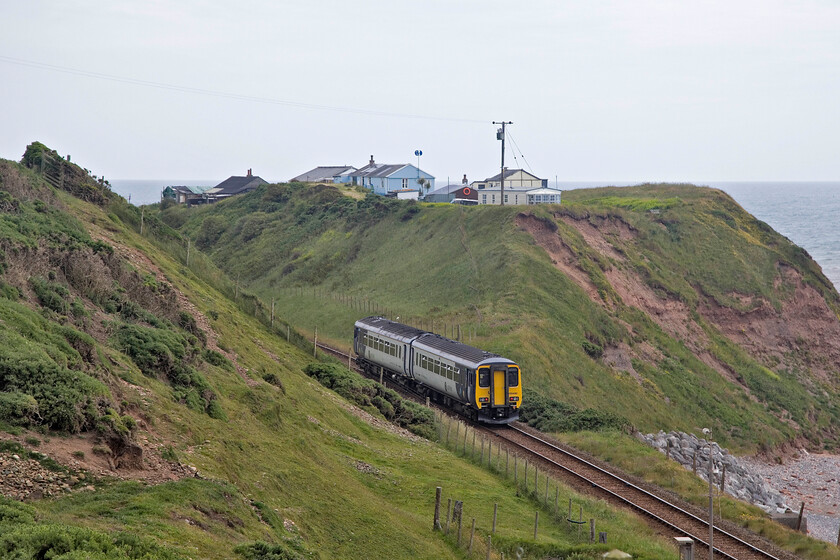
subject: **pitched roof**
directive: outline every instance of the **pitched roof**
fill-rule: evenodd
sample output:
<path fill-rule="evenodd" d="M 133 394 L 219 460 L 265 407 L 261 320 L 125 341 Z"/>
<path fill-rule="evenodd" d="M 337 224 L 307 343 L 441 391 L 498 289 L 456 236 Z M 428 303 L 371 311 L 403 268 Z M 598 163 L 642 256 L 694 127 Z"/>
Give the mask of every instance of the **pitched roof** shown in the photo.
<path fill-rule="evenodd" d="M 304 181 L 309 182 L 315 182 L 329 180 L 348 171 L 355 171 L 355 167 L 351 166 L 319 166 L 307 172 L 290 179 L 290 182 L 300 182 Z"/>
<path fill-rule="evenodd" d="M 522 169 L 507 169 L 505 173 L 505 177 L 506 179 L 514 174 L 518 172 L 522 172 L 522 173 L 530 176 L 537 180 L 542 180 L 534 175 Z M 493 182 L 501 180 L 501 172 L 492 177 L 485 179 L 484 183 L 485 182 Z"/>
<path fill-rule="evenodd" d="M 263 184 L 267 184 L 267 182 L 258 176 L 232 176 L 212 189 L 214 195 L 233 195 L 252 190 Z"/>

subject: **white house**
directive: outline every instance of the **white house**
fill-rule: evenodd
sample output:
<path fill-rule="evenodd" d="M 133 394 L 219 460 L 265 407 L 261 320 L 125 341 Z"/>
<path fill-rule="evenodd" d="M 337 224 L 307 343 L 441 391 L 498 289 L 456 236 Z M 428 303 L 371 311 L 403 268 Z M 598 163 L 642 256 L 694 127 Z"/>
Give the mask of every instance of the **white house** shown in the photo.
<path fill-rule="evenodd" d="M 511 205 L 553 204 L 557 204 L 561 203 L 562 190 L 551 188 L 534 188 L 530 189 L 512 188 L 508 188 L 506 180 L 504 192 L 504 204 Z M 479 204 L 500 205 L 502 201 L 501 187 L 494 188 L 486 188 L 478 191 L 478 200 Z"/>

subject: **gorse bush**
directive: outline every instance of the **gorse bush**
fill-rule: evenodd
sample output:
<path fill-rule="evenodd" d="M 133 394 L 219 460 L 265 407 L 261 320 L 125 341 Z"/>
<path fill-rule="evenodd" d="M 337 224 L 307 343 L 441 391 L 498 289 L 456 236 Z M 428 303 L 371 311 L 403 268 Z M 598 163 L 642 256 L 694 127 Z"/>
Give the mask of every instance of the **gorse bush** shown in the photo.
<path fill-rule="evenodd" d="M 113 339 L 115 346 L 128 355 L 144 374 L 159 376 L 172 384 L 174 398 L 194 410 L 205 412 L 214 418 L 224 419 L 224 413 L 216 399 L 216 395 L 205 379 L 192 365 L 200 354 L 198 342 L 194 336 L 180 333 L 170 329 L 123 323 L 117 326 Z"/>
<path fill-rule="evenodd" d="M 317 380 L 323 385 L 335 391 L 352 402 L 362 407 L 373 407 L 388 419 L 420 436 L 432 439 L 435 433 L 433 413 L 422 405 L 403 399 L 395 391 L 388 389 L 376 382 L 362 377 L 355 373 L 335 364 L 311 364 L 305 367 L 304 372 Z"/>
<path fill-rule="evenodd" d="M 520 410 L 520 419 L 536 429 L 546 432 L 559 432 L 594 431 L 608 429 L 622 429 L 628 426 L 627 420 L 608 412 L 591 409 L 582 410 L 571 405 L 555 400 L 532 391 L 526 390 L 523 396 L 523 404 Z"/>

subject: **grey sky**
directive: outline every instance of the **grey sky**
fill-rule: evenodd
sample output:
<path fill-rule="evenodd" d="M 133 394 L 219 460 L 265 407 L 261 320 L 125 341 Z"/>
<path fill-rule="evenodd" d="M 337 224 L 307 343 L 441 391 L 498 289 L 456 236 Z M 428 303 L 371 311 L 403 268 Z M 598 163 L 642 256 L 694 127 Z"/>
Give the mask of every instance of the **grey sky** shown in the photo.
<path fill-rule="evenodd" d="M 224 2 L 191 0 L 183 1 L 3 0 L 0 21 L 0 157 L 19 159 L 27 143 L 39 139 L 108 178 L 223 178 L 250 169 L 269 181 L 285 180 L 317 165 L 364 164 L 372 153 L 382 163 L 415 162 L 414 151 L 422 148 L 421 167 L 437 176 L 439 186 L 466 173 L 472 181 L 498 172 L 499 146 L 491 120 L 513 120 L 512 137 L 536 175 L 566 181 L 840 180 L 840 1 L 654 1 L 473 1 L 329 0 Z M 91 74 L 176 86 L 175 90 L 95 77 Z M 508 153 L 508 167 L 529 167 Z M 417 118 L 374 115 L 368 112 L 431 117 Z"/>

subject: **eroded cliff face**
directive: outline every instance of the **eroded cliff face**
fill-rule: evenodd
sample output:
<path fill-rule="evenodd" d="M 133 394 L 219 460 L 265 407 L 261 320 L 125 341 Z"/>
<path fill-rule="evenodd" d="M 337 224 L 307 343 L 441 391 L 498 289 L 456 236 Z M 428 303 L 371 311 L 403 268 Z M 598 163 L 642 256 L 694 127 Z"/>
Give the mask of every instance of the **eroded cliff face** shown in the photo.
<path fill-rule="evenodd" d="M 557 212 L 552 220 L 529 213 L 520 213 L 515 221 L 519 229 L 531 235 L 539 247 L 545 250 L 555 267 L 575 282 L 592 301 L 614 315 L 623 305 L 644 312 L 663 332 L 684 345 L 700 360 L 755 400 L 749 386 L 735 365 L 724 359 L 715 351 L 712 336 L 721 335 L 742 349 L 757 362 L 775 374 L 792 376 L 814 394 L 822 392 L 825 386 L 837 387 L 840 380 L 840 321 L 822 293 L 806 282 L 800 272 L 788 263 L 776 262 L 776 276 L 772 280 L 774 301 L 757 294 L 733 292 L 726 295 L 735 305 L 724 305 L 695 286 L 696 302 L 687 302 L 661 289 L 655 289 L 629 260 L 628 253 L 644 259 L 643 252 L 637 250 L 639 231 L 619 216 L 597 217 L 578 217 L 565 212 Z M 600 361 L 614 370 L 626 372 L 641 383 L 642 379 L 632 364 L 636 360 L 655 365 L 662 360 L 662 354 L 646 341 L 629 343 L 622 342 L 606 347 Z M 603 277 L 595 278 L 583 261 L 595 254 Z M 798 427 L 784 410 L 776 414 L 791 426 Z"/>

